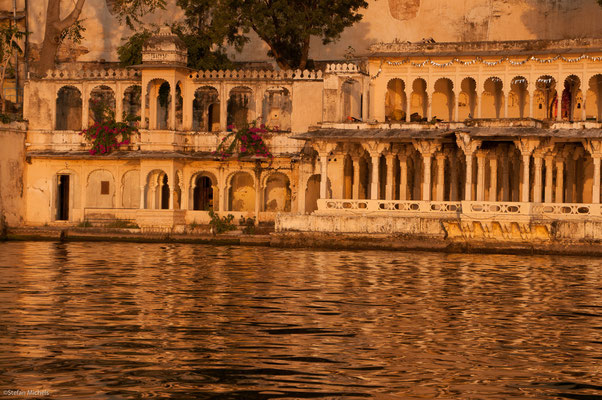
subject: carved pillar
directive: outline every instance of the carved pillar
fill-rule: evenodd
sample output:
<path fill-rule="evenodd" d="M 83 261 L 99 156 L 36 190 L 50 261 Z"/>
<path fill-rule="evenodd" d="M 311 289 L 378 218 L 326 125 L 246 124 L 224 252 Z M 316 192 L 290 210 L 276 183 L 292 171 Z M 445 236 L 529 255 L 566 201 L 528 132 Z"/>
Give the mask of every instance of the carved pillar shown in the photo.
<path fill-rule="evenodd" d="M 566 159 L 567 172 L 566 175 L 566 187 L 565 202 L 569 203 L 573 203 L 575 200 L 574 196 L 575 176 L 575 161 L 570 154 Z"/>
<path fill-rule="evenodd" d="M 464 201 L 472 201 L 472 193 L 473 171 L 473 155 L 481 145 L 482 141 L 473 139 L 466 133 L 461 133 L 456 134 L 456 142 L 459 148 L 464 152 L 466 159 L 466 169 L 465 190 Z M 480 105 L 480 98 L 479 103 Z"/>
<path fill-rule="evenodd" d="M 497 202 L 497 174 L 498 164 L 497 155 L 494 151 L 492 154 L 492 158 L 490 158 L 490 176 L 489 199 L 490 202 Z"/>
<path fill-rule="evenodd" d="M 336 146 L 336 143 L 320 142 L 315 142 L 311 144 L 317 151 L 319 156 L 320 162 L 320 199 L 328 199 L 328 161 L 330 153 Z"/>
<path fill-rule="evenodd" d="M 547 203 L 552 203 L 553 199 L 552 194 L 553 196 L 553 175 L 554 159 L 554 155 L 548 154 L 545 158 L 546 175 L 545 180 L 545 190 L 544 201 Z"/>
<path fill-rule="evenodd" d="M 425 140 L 414 140 L 413 143 L 414 147 L 419 151 L 422 156 L 423 160 L 423 180 L 422 200 L 429 201 L 431 200 L 431 167 L 432 155 L 441 148 L 441 143 L 437 141 Z"/>
<path fill-rule="evenodd" d="M 476 155 L 477 157 L 477 201 L 485 201 L 485 167 L 486 153 L 483 151 L 478 151 Z"/>
<path fill-rule="evenodd" d="M 257 170 L 255 174 L 255 207 L 254 211 L 256 220 L 258 223 L 260 219 L 261 203 L 261 190 L 262 192 L 261 183 L 261 170 Z"/>
<path fill-rule="evenodd" d="M 404 155 L 399 155 L 400 165 L 400 179 L 399 196 L 399 200 L 407 200 L 408 198 L 407 192 L 408 188 L 408 180 L 407 157 L 404 153 Z"/>
<path fill-rule="evenodd" d="M 533 201 L 536 203 L 541 203 L 542 199 L 541 197 L 542 191 L 542 163 L 543 159 L 542 155 L 537 151 L 534 155 L 534 168 L 535 166 L 534 175 L 534 192 Z"/>
<path fill-rule="evenodd" d="M 146 124 L 146 106 L 147 108 L 146 99 L 147 95 L 148 83 L 145 85 L 143 81 L 143 83 L 141 93 L 141 101 L 140 118 L 141 116 L 140 123 L 140 127 L 144 129 L 149 127 Z"/>
<path fill-rule="evenodd" d="M 556 170 L 557 174 L 556 179 L 556 184 L 555 203 L 564 203 L 564 160 L 561 152 L 556 159 Z"/>
<path fill-rule="evenodd" d="M 534 82 L 529 82 L 528 84 L 529 98 L 529 113 L 528 117 L 531 118 L 535 117 L 534 116 L 534 101 L 536 86 Z"/>
<path fill-rule="evenodd" d="M 169 83 L 170 85 L 170 93 L 171 99 L 169 115 L 168 122 L 168 126 L 170 130 L 176 130 L 176 120 L 177 122 L 176 113 L 177 93 L 176 88 L 176 84 L 175 80 Z"/>
<path fill-rule="evenodd" d="M 387 170 L 386 181 L 386 200 L 394 200 L 394 181 L 393 177 L 394 171 L 394 165 L 395 155 L 390 152 L 385 155 L 386 161 Z"/>
<path fill-rule="evenodd" d="M 372 175 L 371 182 L 370 199 L 375 200 L 379 200 L 379 193 L 380 159 L 381 153 L 385 150 L 391 146 L 387 143 L 373 142 L 369 142 L 365 144 L 365 145 L 371 158 L 372 166 Z"/>
<path fill-rule="evenodd" d="M 529 177 L 530 169 L 530 159 L 534 149 L 538 146 L 540 142 L 539 139 L 533 138 L 521 138 L 514 141 L 516 146 L 521 153 L 523 163 L 522 180 L 522 185 L 521 202 L 529 202 L 530 194 L 530 175 Z"/>
<path fill-rule="evenodd" d="M 145 201 L 145 188 L 147 188 L 143 185 L 141 185 L 140 188 L 140 200 L 139 209 L 144 209 L 146 208 Z"/>
<path fill-rule="evenodd" d="M 585 149 L 589 152 L 592 157 L 594 170 L 593 173 L 592 196 L 592 203 L 596 204 L 600 204 L 600 169 L 602 154 L 602 140 L 592 140 L 584 140 L 583 142 Z"/>
<path fill-rule="evenodd" d="M 444 197 L 445 181 L 444 177 L 446 156 L 442 153 L 438 153 L 436 157 L 437 163 L 437 169 L 436 192 L 436 201 L 444 201 Z"/>

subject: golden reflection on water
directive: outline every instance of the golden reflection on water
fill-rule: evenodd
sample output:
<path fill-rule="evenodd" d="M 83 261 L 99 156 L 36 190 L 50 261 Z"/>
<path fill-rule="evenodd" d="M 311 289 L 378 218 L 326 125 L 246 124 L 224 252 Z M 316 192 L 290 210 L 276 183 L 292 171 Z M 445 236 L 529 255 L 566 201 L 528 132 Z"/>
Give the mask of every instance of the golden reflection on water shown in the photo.
<path fill-rule="evenodd" d="M 0 244 L 0 390 L 50 390 L 49 398 L 102 398 L 179 397 L 241 399 L 302 398 L 451 399 L 571 399 L 602 398 L 602 338 L 601 261 L 597 259 L 561 257 L 472 255 L 353 251 L 320 251 L 162 244 L 9 242 Z"/>

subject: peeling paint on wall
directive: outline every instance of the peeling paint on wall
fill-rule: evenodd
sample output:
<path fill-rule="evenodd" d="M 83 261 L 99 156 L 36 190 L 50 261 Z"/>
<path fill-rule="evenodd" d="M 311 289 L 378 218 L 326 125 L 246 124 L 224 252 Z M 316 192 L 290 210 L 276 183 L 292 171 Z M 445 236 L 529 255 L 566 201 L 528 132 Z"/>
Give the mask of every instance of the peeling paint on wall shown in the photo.
<path fill-rule="evenodd" d="M 407 20 L 415 18 L 417 16 L 420 6 L 420 0 L 388 0 L 390 12 L 392 17 L 398 20 Z"/>

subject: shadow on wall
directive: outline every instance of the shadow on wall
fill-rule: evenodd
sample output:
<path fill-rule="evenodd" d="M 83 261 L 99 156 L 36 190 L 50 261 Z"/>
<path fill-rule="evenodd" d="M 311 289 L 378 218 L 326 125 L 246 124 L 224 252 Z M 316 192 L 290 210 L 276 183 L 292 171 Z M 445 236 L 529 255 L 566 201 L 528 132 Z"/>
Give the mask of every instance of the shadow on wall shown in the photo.
<path fill-rule="evenodd" d="M 523 0 L 527 8 L 521 17 L 521 21 L 530 32 L 534 35 L 536 39 L 563 39 L 589 37 L 598 37 L 602 36 L 602 24 L 599 23 L 602 19 L 602 7 L 598 5 L 597 0 Z"/>

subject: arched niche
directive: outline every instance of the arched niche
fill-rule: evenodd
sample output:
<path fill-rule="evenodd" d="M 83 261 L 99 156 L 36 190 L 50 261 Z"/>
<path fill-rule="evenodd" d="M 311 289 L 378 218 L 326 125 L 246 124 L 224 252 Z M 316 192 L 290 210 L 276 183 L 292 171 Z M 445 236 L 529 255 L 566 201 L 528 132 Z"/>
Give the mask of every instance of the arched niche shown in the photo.
<path fill-rule="evenodd" d="M 508 94 L 508 118 L 525 118 L 528 114 L 529 97 L 528 86 L 528 82 L 526 78 L 522 76 L 515 76 L 510 83 L 510 90 Z"/>
<path fill-rule="evenodd" d="M 135 125 L 135 120 L 139 120 L 141 116 L 141 94 L 142 90 L 140 85 L 132 85 L 127 88 L 124 92 L 123 101 L 123 113 L 124 121 L 127 120 L 131 125 Z"/>
<path fill-rule="evenodd" d="M 86 199 L 85 208 L 114 208 L 115 188 L 114 176 L 108 171 L 103 169 L 99 169 L 91 172 L 88 176 L 86 184 Z"/>
<path fill-rule="evenodd" d="M 104 120 L 115 120 L 116 105 L 115 94 L 113 90 L 109 87 L 104 85 L 94 87 L 90 94 L 89 101 L 88 126 L 92 125 L 95 123 L 100 123 Z"/>
<path fill-rule="evenodd" d="M 254 109 L 253 92 L 250 88 L 242 86 L 234 87 L 230 92 L 227 107 L 227 127 L 232 125 L 237 128 L 240 128 L 248 124 L 249 120 L 250 111 Z"/>
<path fill-rule="evenodd" d="M 427 85 L 425 79 L 419 78 L 414 81 L 412 87 L 412 91 L 410 99 L 410 121 L 419 121 L 426 120 L 427 116 L 428 100 L 428 95 L 426 91 Z"/>
<path fill-rule="evenodd" d="M 82 97 L 81 92 L 78 88 L 71 86 L 65 86 L 60 88 L 57 94 L 56 104 L 55 127 L 56 130 L 80 130 L 82 127 Z"/>
<path fill-rule="evenodd" d="M 266 126 L 284 131 L 290 130 L 291 126 L 292 102 L 289 90 L 283 87 L 269 87 L 264 94 L 263 98 L 262 111 L 263 109 L 262 120 Z"/>
<path fill-rule="evenodd" d="M 344 121 L 353 121 L 362 119 L 362 90 L 361 85 L 356 79 L 346 79 L 341 86 L 341 110 Z"/>
<path fill-rule="evenodd" d="M 122 208 L 136 209 L 140 208 L 140 170 L 129 170 L 124 173 L 122 177 L 121 183 L 122 193 Z"/>
<path fill-rule="evenodd" d="M 581 88 L 581 80 L 575 75 L 570 75 L 564 80 L 562 93 L 561 96 L 561 105 L 560 109 L 561 115 L 561 120 L 568 121 L 580 120 L 582 116 L 583 104 L 582 98 L 583 98 L 580 88 Z"/>
<path fill-rule="evenodd" d="M 458 119 L 462 121 L 469 118 L 476 118 L 477 94 L 476 90 L 477 86 L 475 79 L 468 77 L 462 80 L 460 87 L 461 91 L 458 95 Z"/>
<path fill-rule="evenodd" d="M 385 120 L 395 122 L 406 121 L 407 119 L 406 113 L 407 105 L 406 107 L 407 100 L 405 92 L 405 83 L 402 79 L 396 78 L 390 80 L 387 85 L 387 91 L 385 97 Z"/>
<path fill-rule="evenodd" d="M 558 103 L 556 87 L 556 80 L 551 76 L 545 75 L 538 78 L 535 85 L 536 89 L 534 95 L 534 118 L 542 120 L 547 119 L 555 119 L 558 108 Z"/>
<path fill-rule="evenodd" d="M 432 116 L 446 121 L 452 121 L 454 118 L 453 114 L 454 112 L 455 96 L 453 90 L 453 82 L 448 78 L 440 78 L 435 83 L 431 102 L 432 106 Z"/>
<path fill-rule="evenodd" d="M 275 212 L 291 212 L 291 196 L 290 181 L 287 175 L 279 172 L 276 172 L 269 175 L 265 181 L 264 186 L 264 211 Z"/>
<path fill-rule="evenodd" d="M 220 104 L 218 92 L 216 88 L 209 86 L 204 86 L 196 89 L 193 102 L 193 130 L 199 131 L 212 132 L 220 130 Z"/>
<path fill-rule="evenodd" d="M 150 209 L 169 209 L 170 189 L 170 183 L 167 174 L 161 170 L 152 170 L 147 176 L 145 188 L 145 208 Z"/>
<path fill-rule="evenodd" d="M 228 188 L 228 211 L 242 211 L 251 212 L 255 210 L 255 184 L 253 176 L 249 173 L 240 171 L 232 175 L 229 181 Z"/>
<path fill-rule="evenodd" d="M 485 82 L 483 86 L 484 91 L 482 92 L 481 101 L 481 118 L 501 118 L 503 115 L 504 104 L 503 81 L 498 77 L 490 77 Z"/>

